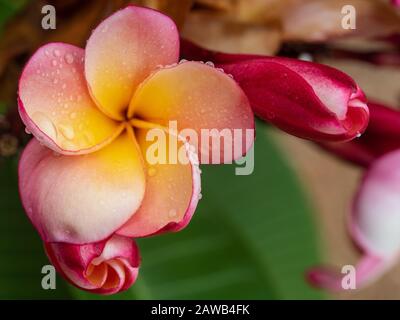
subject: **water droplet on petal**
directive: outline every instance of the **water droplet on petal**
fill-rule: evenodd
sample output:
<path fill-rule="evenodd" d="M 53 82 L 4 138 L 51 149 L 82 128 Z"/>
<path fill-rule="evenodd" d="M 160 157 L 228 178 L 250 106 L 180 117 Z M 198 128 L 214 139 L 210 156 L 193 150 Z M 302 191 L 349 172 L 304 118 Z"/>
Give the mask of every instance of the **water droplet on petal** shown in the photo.
<path fill-rule="evenodd" d="M 54 67 L 57 66 L 58 63 L 57 62 L 54 58 L 52 61 L 52 64 Z"/>
<path fill-rule="evenodd" d="M 177 216 L 177 210 L 175 209 L 170 209 L 168 213 L 169 217 L 170 217 L 172 218 Z"/>
<path fill-rule="evenodd" d="M 66 125 L 59 125 L 58 128 L 60 132 L 66 139 L 71 140 L 75 137 L 74 129 L 70 126 Z"/>
<path fill-rule="evenodd" d="M 148 174 L 150 177 L 154 177 L 155 176 L 157 172 L 156 168 L 152 167 L 151 166 L 148 170 Z"/>
<path fill-rule="evenodd" d="M 56 48 L 53 52 L 53 53 L 55 57 L 59 57 L 61 54 L 59 50 L 57 49 Z"/>
<path fill-rule="evenodd" d="M 66 63 L 68 64 L 72 64 L 74 62 L 74 58 L 72 54 L 68 53 L 67 53 L 64 58 L 65 58 Z"/>
<path fill-rule="evenodd" d="M 29 135 L 31 134 L 31 133 L 28 128 L 25 128 L 25 133 Z"/>
<path fill-rule="evenodd" d="M 198 200 L 201 200 L 202 198 L 202 193 L 199 193 L 198 198 Z"/>
<path fill-rule="evenodd" d="M 214 67 L 214 63 L 211 61 L 207 61 L 205 64 L 209 66 Z"/>
<path fill-rule="evenodd" d="M 53 84 L 57 84 L 58 83 L 58 79 L 56 78 L 53 79 Z"/>
<path fill-rule="evenodd" d="M 75 119 L 77 117 L 77 113 L 76 112 L 72 112 L 70 115 L 71 120 L 72 119 Z"/>

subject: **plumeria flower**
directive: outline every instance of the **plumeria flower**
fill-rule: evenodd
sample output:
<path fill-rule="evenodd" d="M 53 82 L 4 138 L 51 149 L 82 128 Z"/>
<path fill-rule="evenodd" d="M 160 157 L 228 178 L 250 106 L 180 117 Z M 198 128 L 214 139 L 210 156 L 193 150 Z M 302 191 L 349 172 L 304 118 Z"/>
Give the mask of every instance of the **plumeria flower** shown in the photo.
<path fill-rule="evenodd" d="M 369 112 L 365 95 L 352 78 L 338 70 L 321 64 L 289 58 L 239 54 L 230 54 L 210 51 L 199 47 L 188 41 L 183 41 L 182 46 L 182 56 L 189 59 L 205 59 L 213 61 L 217 67 L 221 68 L 226 72 L 232 74 L 248 97 L 255 114 L 264 120 L 295 136 L 316 141 L 331 141 L 340 142 L 349 141 L 361 135 L 368 126 Z"/>
<path fill-rule="evenodd" d="M 400 149 L 387 154 L 375 161 L 366 173 L 355 198 L 349 220 L 349 231 L 352 238 L 364 254 L 356 267 L 356 286 L 358 290 L 374 281 L 397 262 L 400 254 L 400 200 L 399 196 L 400 186 Z M 333 291 L 338 291 L 342 289 L 343 274 L 326 267 L 317 267 L 309 271 L 308 277 L 313 285 Z"/>
<path fill-rule="evenodd" d="M 21 76 L 19 86 L 19 112 L 26 127 L 34 136 L 22 155 L 19 167 L 19 183 L 22 202 L 28 216 L 46 244 L 48 255 L 60 272 L 72 283 L 86 290 L 103 293 L 114 293 L 127 288 L 136 278 L 139 260 L 137 250 L 127 237 L 143 237 L 167 231 L 179 231 L 188 224 L 196 208 L 200 195 L 200 173 L 198 160 L 203 152 L 209 152 L 208 145 L 202 145 L 197 154 L 185 139 L 179 138 L 179 145 L 184 148 L 186 161 L 175 163 L 150 163 L 146 154 L 151 145 L 146 137 L 150 130 L 162 130 L 170 135 L 177 135 L 167 128 L 169 121 L 176 121 L 179 130 L 189 128 L 200 134 L 202 128 L 254 130 L 254 117 L 245 94 L 231 77 L 207 64 L 190 61 L 178 63 L 179 51 L 179 36 L 176 26 L 170 18 L 154 10 L 130 6 L 105 19 L 94 31 L 88 40 L 85 50 L 65 43 L 50 43 L 38 49 L 28 62 Z M 165 142 L 165 153 L 169 152 L 169 142 Z M 252 144 L 247 143 L 245 152 Z"/>

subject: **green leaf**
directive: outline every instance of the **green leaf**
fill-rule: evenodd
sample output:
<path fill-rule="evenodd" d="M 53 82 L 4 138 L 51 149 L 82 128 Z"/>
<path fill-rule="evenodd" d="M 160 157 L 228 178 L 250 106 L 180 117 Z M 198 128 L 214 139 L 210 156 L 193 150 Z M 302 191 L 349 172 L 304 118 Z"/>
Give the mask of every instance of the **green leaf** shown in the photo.
<path fill-rule="evenodd" d="M 41 273 L 42 266 L 50 264 L 44 253 L 43 247 L 40 239 L 36 232 L 30 223 L 21 206 L 19 198 L 17 180 L 17 159 L 0 159 L 0 212 L 1 216 L 0 231 L 0 299 L 19 299 L 66 298 L 70 297 L 65 281 L 57 277 L 56 290 L 44 290 L 41 285 L 42 277 L 46 275 Z"/>
<path fill-rule="evenodd" d="M 255 147 L 255 171 L 250 176 L 235 176 L 234 165 L 203 166 L 202 182 L 203 198 L 189 227 L 178 233 L 170 234 L 139 240 L 142 256 L 142 264 L 138 281 L 129 291 L 111 297 L 121 299 L 312 299 L 321 298 L 321 294 L 308 286 L 304 280 L 304 269 L 319 262 L 316 245 L 315 228 L 311 220 L 310 210 L 292 171 L 268 137 L 265 127 L 259 125 Z M 73 288 L 71 290 L 76 298 L 108 299 L 110 297 L 100 297 Z"/>

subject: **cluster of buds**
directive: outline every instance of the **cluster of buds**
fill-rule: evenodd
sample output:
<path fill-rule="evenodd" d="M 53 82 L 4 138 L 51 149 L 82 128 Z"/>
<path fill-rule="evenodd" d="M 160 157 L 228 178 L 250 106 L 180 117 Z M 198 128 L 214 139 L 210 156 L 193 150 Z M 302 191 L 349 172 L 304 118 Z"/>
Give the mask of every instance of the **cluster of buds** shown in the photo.
<path fill-rule="evenodd" d="M 367 169 L 356 193 L 348 220 L 349 234 L 364 254 L 356 267 L 356 287 L 361 288 L 375 280 L 395 263 L 400 250 L 400 111 L 373 101 L 368 101 L 362 91 L 351 78 L 339 71 L 320 64 L 286 58 L 228 54 L 206 50 L 187 41 L 183 43 L 182 53 L 185 58 L 210 59 L 219 67 L 232 74 L 247 95 L 254 111 L 258 117 L 290 134 L 313 141 L 324 149 L 341 158 Z M 332 291 L 342 290 L 343 274 L 330 268 L 322 267 L 314 267 L 307 272 L 307 277 L 312 285 Z"/>

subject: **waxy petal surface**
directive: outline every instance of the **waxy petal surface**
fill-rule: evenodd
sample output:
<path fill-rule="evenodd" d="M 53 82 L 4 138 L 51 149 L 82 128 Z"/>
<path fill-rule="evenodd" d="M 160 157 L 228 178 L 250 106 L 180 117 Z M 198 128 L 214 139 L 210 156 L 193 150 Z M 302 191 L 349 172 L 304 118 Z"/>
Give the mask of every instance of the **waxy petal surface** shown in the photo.
<path fill-rule="evenodd" d="M 178 231 L 184 228 L 189 222 L 195 211 L 200 195 L 200 170 L 198 166 L 198 161 L 196 153 L 187 142 L 182 142 L 176 135 L 168 134 L 164 129 L 152 129 L 151 135 L 146 136 L 150 130 L 140 129 L 138 132 L 138 141 L 145 159 L 147 172 L 147 178 L 145 195 L 141 207 L 132 217 L 117 233 L 123 235 L 131 237 L 141 237 L 168 231 Z M 158 141 L 160 148 L 157 148 L 157 153 L 154 153 L 154 142 L 152 137 L 165 137 L 165 139 L 153 139 Z M 156 162 L 157 158 L 162 161 Z M 174 149 L 176 145 L 178 149 Z"/>
<path fill-rule="evenodd" d="M 84 50 L 71 45 L 59 43 L 51 43 L 40 48 L 32 57 L 27 64 L 21 76 L 19 84 L 19 110 L 21 117 L 27 128 L 43 144 L 57 152 L 64 154 L 79 154 L 92 152 L 111 142 L 121 131 L 122 127 L 116 122 L 108 118 L 96 107 L 89 94 L 84 74 L 83 66 Z"/>
<path fill-rule="evenodd" d="M 104 113 L 117 120 L 122 120 L 125 116 L 126 109 L 136 87 L 159 65 L 167 65 L 177 62 L 179 54 L 179 39 L 178 32 L 174 23 L 170 18 L 156 11 L 144 8 L 130 6 L 115 13 L 104 21 L 96 28 L 87 42 L 85 62 L 85 73 L 92 96 Z"/>
<path fill-rule="evenodd" d="M 64 243 L 45 243 L 45 248 L 50 261 L 63 276 L 68 281 L 82 289 L 92 292 L 102 294 L 112 294 L 126 290 L 134 283 L 138 275 L 140 259 L 139 251 L 134 241 L 128 238 L 114 235 L 110 238 L 100 242 L 81 245 L 77 245 Z"/>
<path fill-rule="evenodd" d="M 254 117 L 247 98 L 236 82 L 223 72 L 211 66 L 197 62 L 183 62 L 178 65 L 158 70 L 139 87 L 132 100 L 129 114 L 168 126 L 168 121 L 176 121 L 178 131 L 191 128 L 196 134 L 197 142 L 192 141 L 193 145 L 198 146 L 200 163 L 229 163 L 245 154 L 252 145 L 254 137 Z M 210 131 L 210 139 L 202 138 L 203 130 L 214 130 L 216 134 L 226 134 L 227 140 L 221 139 L 221 145 L 217 145 L 214 141 Z M 211 155 L 217 156 L 212 160 Z M 234 128 L 237 134 L 235 139 Z"/>
<path fill-rule="evenodd" d="M 124 133 L 108 146 L 94 153 L 75 157 L 58 155 L 40 144 L 37 140 L 33 139 L 24 151 L 19 164 L 19 183 L 22 202 L 29 217 L 45 242 L 65 242 L 79 244 L 103 240 L 124 224 L 139 207 L 144 195 L 145 185 L 145 178 L 140 151 L 136 144 L 128 134 Z"/>

